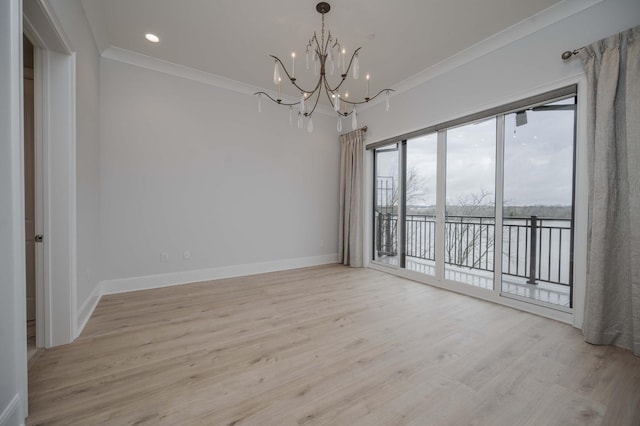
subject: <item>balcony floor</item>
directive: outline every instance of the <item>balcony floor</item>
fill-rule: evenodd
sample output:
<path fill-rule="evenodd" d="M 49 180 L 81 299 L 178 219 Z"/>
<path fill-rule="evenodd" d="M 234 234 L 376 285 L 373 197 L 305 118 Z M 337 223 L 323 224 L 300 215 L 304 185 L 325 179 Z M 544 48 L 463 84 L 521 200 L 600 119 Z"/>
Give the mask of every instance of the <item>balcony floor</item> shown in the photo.
<path fill-rule="evenodd" d="M 502 294 L 513 295 L 566 308 L 570 308 L 570 288 L 565 285 L 561 285 L 540 281 L 534 285 L 527 283 L 525 278 L 503 275 L 502 280 Z M 494 285 L 494 273 L 468 268 L 446 265 L 445 274 L 445 279 L 459 282 L 473 286 L 492 290 Z M 405 269 L 435 277 L 435 262 L 418 258 L 407 257 Z M 394 266 L 398 266 L 398 256 L 386 256 L 377 260 L 382 263 Z"/>

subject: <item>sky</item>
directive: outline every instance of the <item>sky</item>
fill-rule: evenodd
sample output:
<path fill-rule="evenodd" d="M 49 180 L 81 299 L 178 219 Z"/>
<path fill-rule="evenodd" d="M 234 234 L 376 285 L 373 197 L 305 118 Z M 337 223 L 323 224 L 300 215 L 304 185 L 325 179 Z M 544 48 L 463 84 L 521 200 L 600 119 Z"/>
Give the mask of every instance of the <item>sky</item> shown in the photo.
<path fill-rule="evenodd" d="M 504 195 L 505 205 L 512 206 L 543 205 L 571 205 L 572 193 L 574 112 L 553 110 L 537 111 L 527 110 L 527 124 L 516 126 L 516 113 L 505 115 L 504 178 Z M 446 187 L 447 204 L 459 204 L 461 200 L 483 193 L 493 202 L 495 196 L 496 118 L 447 130 Z M 436 151 L 437 141 L 436 133 L 412 139 L 407 142 L 407 167 L 419 176 L 418 180 L 425 190 L 421 201 L 412 204 L 435 205 L 435 196 L 437 157 Z M 378 175 L 397 176 L 397 153 L 391 152 L 378 156 Z M 572 98 L 548 104 L 573 104 Z"/>

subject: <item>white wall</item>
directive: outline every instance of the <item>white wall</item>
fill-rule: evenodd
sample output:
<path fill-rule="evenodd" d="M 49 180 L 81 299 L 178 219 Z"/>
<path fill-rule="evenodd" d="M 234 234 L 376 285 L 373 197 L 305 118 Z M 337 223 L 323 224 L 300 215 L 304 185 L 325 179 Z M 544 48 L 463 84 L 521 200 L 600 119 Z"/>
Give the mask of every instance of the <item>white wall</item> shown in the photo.
<path fill-rule="evenodd" d="M 19 0 L 0 1 L 0 218 L 0 426 L 21 424 L 26 415 L 26 341 L 25 324 L 26 320 L 25 305 L 26 301 L 25 290 L 23 182 L 21 165 L 23 160 L 21 126 L 22 91 L 21 54 L 22 47 L 21 4 Z"/>
<path fill-rule="evenodd" d="M 100 247 L 99 234 L 100 230 L 99 189 L 99 152 L 100 124 L 99 107 L 100 69 L 99 54 L 80 1 L 76 0 L 47 0 L 61 25 L 75 55 L 76 67 L 75 73 L 76 79 L 76 210 L 77 253 L 76 268 L 77 292 L 77 308 L 80 309 L 96 288 L 100 279 Z"/>
<path fill-rule="evenodd" d="M 337 251 L 338 176 L 339 158 L 338 139 L 332 119 L 318 114 L 314 118 L 315 130 L 312 134 L 288 125 L 288 109 L 264 102 L 261 115 L 257 110 L 257 100 L 252 96 L 104 58 L 101 64 L 101 114 L 100 195 L 104 274 L 105 281 L 162 274 L 269 263 L 286 266 L 286 261 L 303 258 L 312 264 L 334 259 Z M 234 272 L 257 271 L 261 268 L 238 268 Z M 161 262 L 161 252 L 169 253 L 169 262 Z M 190 259 L 183 259 L 184 250 L 190 250 Z"/>

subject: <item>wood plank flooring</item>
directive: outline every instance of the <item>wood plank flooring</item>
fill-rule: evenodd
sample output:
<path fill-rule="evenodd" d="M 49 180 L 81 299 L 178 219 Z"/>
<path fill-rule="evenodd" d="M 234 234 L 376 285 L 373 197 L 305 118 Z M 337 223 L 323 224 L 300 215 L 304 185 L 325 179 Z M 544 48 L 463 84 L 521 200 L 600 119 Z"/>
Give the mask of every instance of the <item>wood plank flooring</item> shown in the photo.
<path fill-rule="evenodd" d="M 419 425 L 640 425 L 640 360 L 624 349 L 586 345 L 579 331 L 561 323 L 370 270 L 332 265 L 187 285 L 103 297 L 81 336 L 72 344 L 44 351 L 29 371 L 29 424 L 89 425 Z"/>

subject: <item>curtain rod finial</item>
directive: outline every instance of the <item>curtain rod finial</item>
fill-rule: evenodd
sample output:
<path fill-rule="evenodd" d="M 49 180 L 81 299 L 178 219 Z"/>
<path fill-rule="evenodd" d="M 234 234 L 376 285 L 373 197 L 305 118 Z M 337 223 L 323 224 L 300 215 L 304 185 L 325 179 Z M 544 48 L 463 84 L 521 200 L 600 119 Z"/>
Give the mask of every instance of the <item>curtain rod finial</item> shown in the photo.
<path fill-rule="evenodd" d="M 565 51 L 561 54 L 561 58 L 564 60 L 568 60 L 569 59 L 573 56 L 579 53 L 579 49 L 575 49 L 577 50 L 569 51 Z"/>

